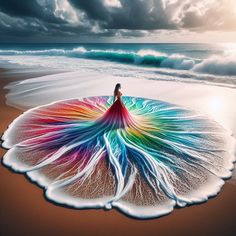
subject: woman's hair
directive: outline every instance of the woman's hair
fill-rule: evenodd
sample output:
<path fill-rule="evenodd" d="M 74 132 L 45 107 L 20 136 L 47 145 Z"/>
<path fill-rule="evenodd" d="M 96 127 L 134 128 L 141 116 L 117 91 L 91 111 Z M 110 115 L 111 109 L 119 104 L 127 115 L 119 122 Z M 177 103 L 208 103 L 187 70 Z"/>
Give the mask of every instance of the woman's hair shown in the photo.
<path fill-rule="evenodd" d="M 116 96 L 118 92 L 118 91 L 121 87 L 121 84 L 119 83 L 117 83 L 114 90 L 114 96 Z"/>

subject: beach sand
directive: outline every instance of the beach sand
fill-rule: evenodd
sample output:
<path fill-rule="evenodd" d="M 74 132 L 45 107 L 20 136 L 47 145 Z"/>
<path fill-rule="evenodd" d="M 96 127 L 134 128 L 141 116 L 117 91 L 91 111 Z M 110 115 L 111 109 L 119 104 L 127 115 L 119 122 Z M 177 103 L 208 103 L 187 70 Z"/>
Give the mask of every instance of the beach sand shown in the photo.
<path fill-rule="evenodd" d="M 130 218 L 113 209 L 109 211 L 99 210 L 79 210 L 67 208 L 54 204 L 46 200 L 43 193 L 43 189 L 30 182 L 24 175 L 15 173 L 1 165 L 0 168 L 0 187 L 1 191 L 0 200 L 0 235 L 6 236 L 19 235 L 41 236 L 54 235 L 66 235 L 70 236 L 79 235 L 157 235 L 161 236 L 176 235 L 236 235 L 235 219 L 236 203 L 236 186 L 232 184 L 226 183 L 217 197 L 212 198 L 205 203 L 195 205 L 179 209 L 175 209 L 171 214 L 157 219 L 145 220 L 138 220 Z M 0 123 L 1 134 L 7 129 L 7 127 L 22 111 L 6 105 L 5 100 L 5 95 L 7 91 L 2 89 L 6 84 L 12 81 L 16 81 L 20 79 L 33 77 L 37 74 L 29 74 L 19 73 L 11 74 L 11 78 L 6 76 L 4 71 L 1 69 L 0 82 L 0 104 L 1 108 Z M 1 157 L 6 152 L 1 148 Z"/>

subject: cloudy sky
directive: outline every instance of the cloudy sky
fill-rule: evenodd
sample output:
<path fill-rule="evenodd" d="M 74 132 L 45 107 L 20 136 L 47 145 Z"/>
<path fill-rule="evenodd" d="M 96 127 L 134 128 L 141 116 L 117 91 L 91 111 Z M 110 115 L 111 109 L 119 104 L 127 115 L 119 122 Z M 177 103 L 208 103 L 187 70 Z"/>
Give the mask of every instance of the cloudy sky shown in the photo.
<path fill-rule="evenodd" d="M 236 0 L 22 0 L 0 0 L 0 42 L 236 42 Z"/>

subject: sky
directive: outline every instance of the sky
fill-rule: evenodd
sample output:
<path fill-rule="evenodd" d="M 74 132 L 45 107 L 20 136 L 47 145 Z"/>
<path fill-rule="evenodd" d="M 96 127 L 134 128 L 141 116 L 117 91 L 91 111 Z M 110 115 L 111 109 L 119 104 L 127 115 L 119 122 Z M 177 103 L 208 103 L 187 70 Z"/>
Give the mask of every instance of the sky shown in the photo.
<path fill-rule="evenodd" d="M 22 0 L 0 0 L 0 42 L 85 42 L 89 43 L 98 42 L 111 42 L 164 43 L 194 43 L 229 42 L 236 43 L 236 0 Z"/>

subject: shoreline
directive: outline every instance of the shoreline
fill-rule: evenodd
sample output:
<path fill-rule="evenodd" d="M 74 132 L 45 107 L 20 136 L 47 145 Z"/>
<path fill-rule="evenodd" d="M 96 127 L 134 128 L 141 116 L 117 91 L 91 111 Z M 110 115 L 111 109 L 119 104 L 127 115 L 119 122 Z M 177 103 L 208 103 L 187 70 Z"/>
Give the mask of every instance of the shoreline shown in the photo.
<path fill-rule="evenodd" d="M 0 186 L 4 186 L 4 190 L 1 194 L 1 200 L 0 204 L 2 225 L 0 231 L 4 235 L 14 235 L 14 232 L 22 233 L 32 235 L 41 235 L 48 232 L 63 235 L 67 234 L 71 235 L 86 234 L 96 234 L 99 230 L 101 234 L 118 234 L 126 233 L 140 235 L 147 235 L 156 232 L 160 235 L 164 235 L 183 234 L 188 232 L 194 235 L 206 234 L 211 235 L 222 234 L 227 235 L 231 235 L 235 234 L 234 213 L 236 209 L 236 204 L 234 200 L 236 196 L 236 187 L 226 182 L 218 196 L 209 199 L 206 203 L 193 205 L 189 207 L 176 209 L 169 215 L 155 219 L 142 221 L 129 218 L 115 210 L 110 211 L 96 210 L 77 210 L 59 206 L 51 203 L 44 198 L 42 189 L 33 184 L 26 179 L 24 175 L 13 172 L 1 165 L 0 172 L 1 181 Z M 1 88 L 0 101 L 1 111 L 1 136 L 11 122 L 22 113 L 22 111 L 7 105 L 5 102 L 5 96 L 7 92 L 4 88 L 9 82 L 18 81 L 22 79 L 31 78 L 39 76 L 38 72 L 29 74 L 26 73 L 7 75 L 7 70 L 0 70 L 0 82 Z M 1 157 L 4 155 L 5 151 L 1 149 Z M 27 225 L 27 229 L 23 229 L 23 227 Z M 15 227 L 8 227 L 13 224 Z M 49 74 L 45 72 L 41 75 Z M 39 221 L 34 218 L 38 217 Z"/>

